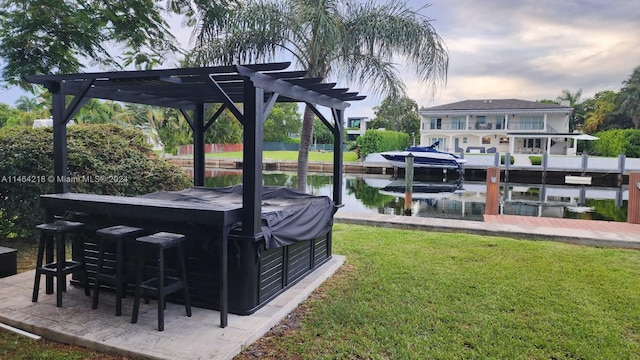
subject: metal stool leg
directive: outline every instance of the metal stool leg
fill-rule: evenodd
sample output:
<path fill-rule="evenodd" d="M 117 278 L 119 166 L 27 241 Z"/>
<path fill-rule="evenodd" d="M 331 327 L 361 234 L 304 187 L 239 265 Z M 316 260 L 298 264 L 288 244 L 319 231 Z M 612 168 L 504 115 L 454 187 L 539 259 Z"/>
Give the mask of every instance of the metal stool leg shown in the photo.
<path fill-rule="evenodd" d="M 164 249 L 159 248 L 158 253 L 159 266 L 158 273 L 157 300 L 158 298 L 158 330 L 163 332 L 164 328 L 164 311 L 165 303 L 164 280 L 165 272 L 164 265 L 165 267 L 164 254 Z"/>
<path fill-rule="evenodd" d="M 60 234 L 55 234 L 54 236 L 56 248 L 56 307 L 62 307 L 62 294 L 66 289 L 66 274 L 64 274 L 63 270 L 65 266 L 66 259 L 65 246 L 65 239 L 64 235 Z"/>
<path fill-rule="evenodd" d="M 134 303 L 133 307 L 131 323 L 137 323 L 138 317 L 140 298 L 142 291 L 141 286 L 143 279 L 144 266 L 145 258 L 144 249 L 140 248 L 140 252 L 137 266 L 136 277 L 136 285 L 134 299 Z"/>
<path fill-rule="evenodd" d="M 53 262 L 54 258 L 54 243 L 55 243 L 53 235 L 48 235 L 45 242 L 45 264 L 49 264 Z M 54 290 L 53 289 L 53 276 L 49 274 L 46 274 L 46 285 L 45 294 L 53 294 Z"/>
<path fill-rule="evenodd" d="M 115 258 L 116 262 L 115 267 L 116 265 L 116 316 L 121 316 L 122 310 L 123 285 L 123 276 L 122 272 L 123 260 L 123 255 L 122 242 L 120 239 L 116 241 L 116 254 Z"/>
<path fill-rule="evenodd" d="M 45 248 L 46 236 L 45 234 L 40 234 L 36 266 L 34 285 L 33 293 L 32 298 L 32 302 L 37 302 L 38 298 L 40 284 L 41 272 L 41 268 L 43 264 L 44 252 Z"/>
<path fill-rule="evenodd" d="M 186 313 L 188 317 L 192 316 L 191 306 L 189 296 L 187 282 L 187 276 L 186 267 L 183 248 L 181 242 L 178 245 L 178 263 L 180 267 L 182 282 L 183 280 L 183 301 L 184 299 Z"/>

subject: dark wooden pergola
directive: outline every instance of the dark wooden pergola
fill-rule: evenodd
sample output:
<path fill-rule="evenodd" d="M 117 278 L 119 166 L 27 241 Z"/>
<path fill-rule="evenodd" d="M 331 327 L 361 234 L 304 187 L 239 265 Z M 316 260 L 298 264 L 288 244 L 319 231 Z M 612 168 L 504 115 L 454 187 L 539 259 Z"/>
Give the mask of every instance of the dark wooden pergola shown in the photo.
<path fill-rule="evenodd" d="M 53 96 L 52 110 L 53 124 L 55 193 L 68 193 L 68 183 L 62 180 L 68 177 L 66 126 L 83 104 L 92 98 L 173 108 L 181 111 L 193 131 L 194 151 L 194 186 L 203 186 L 205 177 L 205 133 L 226 108 L 242 123 L 244 129 L 243 182 L 244 186 L 242 219 L 244 235 L 253 236 L 260 232 L 262 173 L 262 150 L 263 124 L 275 102 L 305 102 L 334 135 L 333 200 L 336 206 L 341 205 L 342 156 L 344 110 L 349 106 L 349 102 L 366 98 L 345 88 L 336 88 L 336 83 L 324 83 L 322 78 L 308 78 L 305 71 L 287 71 L 290 62 L 158 70 L 109 72 L 26 76 L 27 82 L 44 85 Z M 211 118 L 205 119 L 205 107 L 214 103 L 223 104 Z M 319 110 L 318 105 L 331 110 L 333 122 L 328 121 Z"/>

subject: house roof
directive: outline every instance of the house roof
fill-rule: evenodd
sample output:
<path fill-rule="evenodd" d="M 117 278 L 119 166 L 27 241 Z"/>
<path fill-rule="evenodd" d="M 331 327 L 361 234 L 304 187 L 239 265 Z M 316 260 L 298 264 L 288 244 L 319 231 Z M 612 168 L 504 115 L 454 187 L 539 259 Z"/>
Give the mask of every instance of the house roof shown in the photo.
<path fill-rule="evenodd" d="M 516 110 L 523 111 L 572 111 L 572 107 L 563 105 L 542 103 L 538 102 L 516 99 L 485 99 L 483 100 L 467 100 L 426 108 L 421 108 L 419 112 L 430 113 L 457 112 L 487 112 L 512 111 Z"/>

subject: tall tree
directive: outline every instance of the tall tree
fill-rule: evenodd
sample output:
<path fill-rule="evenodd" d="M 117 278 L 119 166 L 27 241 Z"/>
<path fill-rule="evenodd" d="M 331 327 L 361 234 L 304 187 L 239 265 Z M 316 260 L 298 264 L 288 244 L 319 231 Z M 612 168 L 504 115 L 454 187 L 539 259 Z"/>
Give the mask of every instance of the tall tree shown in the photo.
<path fill-rule="evenodd" d="M 23 111 L 28 112 L 32 112 L 36 110 L 38 106 L 37 98 L 24 95 L 18 98 L 15 103 L 17 109 Z"/>
<path fill-rule="evenodd" d="M 295 103 L 279 103 L 274 105 L 269 115 L 264 123 L 264 141 L 271 142 L 286 142 L 290 134 L 294 133 L 295 134 L 299 133 L 302 121 L 298 109 L 298 105 Z"/>
<path fill-rule="evenodd" d="M 115 110 L 113 104 L 109 104 L 97 99 L 89 99 L 79 110 L 74 119 L 79 123 L 84 123 L 99 124 L 112 122 L 115 116 L 114 111 Z"/>
<path fill-rule="evenodd" d="M 18 109 L 10 107 L 10 106 L 4 103 L 0 103 L 0 128 L 6 125 L 7 121 L 18 116 L 20 112 Z"/>
<path fill-rule="evenodd" d="M 83 60 L 88 58 L 90 63 L 116 69 L 123 64 L 134 64 L 140 66 L 159 63 L 166 54 L 179 51 L 164 19 L 164 10 L 157 1 L 147 0 L 99 0 L 77 1 L 23 0 L 0 0 L 0 57 L 6 65 L 2 71 L 4 80 L 11 84 L 19 84 L 27 88 L 27 84 L 21 79 L 22 75 L 77 72 L 84 68 Z M 120 46 L 118 52 L 125 55 L 122 59 L 108 51 L 108 47 Z"/>
<path fill-rule="evenodd" d="M 306 71 L 308 77 L 334 77 L 359 85 L 369 86 L 375 94 L 400 96 L 404 94 L 405 87 L 398 75 L 397 63 L 401 59 L 411 66 L 420 80 L 433 88 L 445 82 L 448 65 L 448 56 L 443 40 L 439 37 L 428 18 L 422 13 L 428 5 L 415 10 L 400 0 L 391 0 L 385 3 L 354 1 L 324 0 L 249 0 L 240 2 L 230 11 L 221 11 L 217 6 L 212 13 L 201 7 L 199 13 L 200 19 L 194 56 L 200 64 L 223 64 L 252 61 L 257 59 L 272 60 L 284 55 L 292 57 Z M 304 112 L 298 163 L 297 188 L 305 192 L 306 184 L 309 146 L 311 142 L 315 115 L 308 106 Z"/>
<path fill-rule="evenodd" d="M 586 118 L 584 124 L 584 130 L 589 133 L 592 133 L 602 129 L 606 123 L 612 119 L 615 108 L 616 93 L 612 91 L 602 91 L 595 94 L 593 99 L 585 100 Z"/>
<path fill-rule="evenodd" d="M 240 123 L 227 108 L 205 133 L 205 140 L 207 143 L 224 144 L 233 144 L 242 142 L 242 127 Z M 206 115 L 207 118 L 212 116 L 219 109 L 220 105 L 214 105 L 207 110 Z"/>
<path fill-rule="evenodd" d="M 382 102 L 380 106 L 374 107 L 375 118 L 370 122 L 370 128 L 383 128 L 394 131 L 403 132 L 410 135 L 419 133 L 420 127 L 420 117 L 418 111 L 418 105 L 414 100 L 406 96 L 398 97 L 388 97 Z"/>
<path fill-rule="evenodd" d="M 619 105 L 619 110 L 630 118 L 636 129 L 640 127 L 640 67 L 636 67 L 629 79 L 623 82 L 624 87 L 621 90 L 615 102 Z"/>

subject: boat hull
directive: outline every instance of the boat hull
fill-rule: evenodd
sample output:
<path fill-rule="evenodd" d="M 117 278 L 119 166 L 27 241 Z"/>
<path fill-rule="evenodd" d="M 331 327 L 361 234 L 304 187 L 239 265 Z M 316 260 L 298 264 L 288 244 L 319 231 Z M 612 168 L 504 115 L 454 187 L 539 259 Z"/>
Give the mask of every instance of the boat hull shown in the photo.
<path fill-rule="evenodd" d="M 427 153 L 423 154 L 419 153 L 403 152 L 390 152 L 381 154 L 384 158 L 394 166 L 402 168 L 406 167 L 406 157 L 410 154 L 412 154 L 414 158 L 414 167 L 435 168 L 458 168 L 462 167 L 466 160 L 454 157 L 452 154 L 444 153 Z"/>

